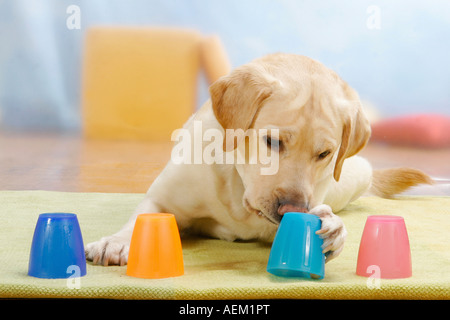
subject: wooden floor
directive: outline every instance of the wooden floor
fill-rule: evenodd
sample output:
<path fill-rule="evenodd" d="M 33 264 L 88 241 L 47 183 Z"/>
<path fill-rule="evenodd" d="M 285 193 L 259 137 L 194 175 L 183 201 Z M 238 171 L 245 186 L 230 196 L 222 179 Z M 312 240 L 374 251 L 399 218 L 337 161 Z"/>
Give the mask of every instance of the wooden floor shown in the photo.
<path fill-rule="evenodd" d="M 163 168 L 170 157 L 172 143 L 128 142 L 86 140 L 80 137 L 71 135 L 43 134 L 22 134 L 0 133 L 0 190 L 47 190 L 81 192 L 103 192 L 142 193 L 146 191 L 151 183 Z M 421 169 L 433 177 L 439 180 L 436 186 L 412 190 L 411 194 L 421 194 L 450 195 L 450 149 L 438 150 L 429 150 L 400 147 L 394 147 L 376 144 L 370 144 L 360 153 L 365 157 L 377 168 L 408 166 Z"/>

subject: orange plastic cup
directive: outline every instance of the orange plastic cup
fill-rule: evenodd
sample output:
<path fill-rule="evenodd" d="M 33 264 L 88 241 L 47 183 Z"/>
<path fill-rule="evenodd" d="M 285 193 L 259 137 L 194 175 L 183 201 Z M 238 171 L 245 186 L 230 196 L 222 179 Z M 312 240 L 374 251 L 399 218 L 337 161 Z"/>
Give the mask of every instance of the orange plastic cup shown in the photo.
<path fill-rule="evenodd" d="M 372 273 L 375 269 L 379 271 L 379 277 L 383 279 L 392 279 L 407 278 L 412 276 L 412 270 L 409 240 L 405 223 L 403 218 L 399 216 L 381 215 L 374 215 L 367 218 L 360 244 L 357 263 L 356 274 L 362 276 L 369 277 L 373 275 Z"/>
<path fill-rule="evenodd" d="M 127 270 L 126 274 L 129 276 L 150 279 L 155 279 L 182 276 L 184 273 L 184 267 L 181 242 L 179 232 L 174 215 L 166 213 L 151 213 L 138 215 L 134 228 L 130 245 L 128 260 Z"/>

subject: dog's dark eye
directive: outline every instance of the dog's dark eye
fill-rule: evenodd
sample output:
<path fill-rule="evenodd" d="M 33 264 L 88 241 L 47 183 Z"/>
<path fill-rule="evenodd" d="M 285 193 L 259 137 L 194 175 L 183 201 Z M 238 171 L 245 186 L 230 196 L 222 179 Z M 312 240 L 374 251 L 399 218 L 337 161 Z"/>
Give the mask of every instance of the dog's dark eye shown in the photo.
<path fill-rule="evenodd" d="M 318 159 L 321 160 L 327 157 L 327 156 L 332 152 L 328 150 L 326 151 L 325 151 L 319 154 Z"/>
<path fill-rule="evenodd" d="M 282 147 L 282 141 L 281 141 L 277 139 L 272 138 L 269 136 L 264 136 L 263 138 L 267 146 L 271 148 L 271 149 L 275 151 L 279 151 Z"/>

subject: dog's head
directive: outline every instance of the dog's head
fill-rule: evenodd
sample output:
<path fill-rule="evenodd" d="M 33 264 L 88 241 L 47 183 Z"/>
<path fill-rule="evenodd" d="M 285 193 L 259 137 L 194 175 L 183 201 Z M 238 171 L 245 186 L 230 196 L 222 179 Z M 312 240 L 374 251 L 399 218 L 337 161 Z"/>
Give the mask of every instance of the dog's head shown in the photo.
<path fill-rule="evenodd" d="M 266 145 L 269 153 L 277 152 L 278 170 L 272 174 L 262 175 L 261 168 L 266 165 L 258 161 L 235 165 L 242 179 L 245 189 L 243 204 L 248 211 L 262 215 L 272 222 L 278 223 L 285 212 L 292 211 L 306 212 L 323 202 L 329 184 L 333 179 L 339 181 L 344 160 L 360 151 L 369 139 L 370 133 L 369 123 L 364 115 L 357 93 L 333 72 L 318 62 L 303 56 L 284 54 L 276 54 L 264 57 L 236 69 L 228 75 L 217 80 L 210 88 L 212 104 L 215 116 L 224 129 L 241 129 L 245 131 L 251 129 L 258 134 L 255 139 L 225 139 L 223 146 L 225 151 L 240 149 L 246 151 L 247 159 L 249 150 L 257 150 Z"/>

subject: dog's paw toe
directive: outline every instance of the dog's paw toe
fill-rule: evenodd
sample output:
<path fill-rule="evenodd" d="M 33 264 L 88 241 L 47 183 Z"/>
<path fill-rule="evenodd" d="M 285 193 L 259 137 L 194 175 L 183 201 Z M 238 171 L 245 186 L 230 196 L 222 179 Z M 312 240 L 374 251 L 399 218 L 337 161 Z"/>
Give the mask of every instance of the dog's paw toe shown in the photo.
<path fill-rule="evenodd" d="M 106 266 L 111 265 L 119 265 L 123 266 L 127 263 L 129 248 L 129 242 L 122 238 L 114 235 L 112 236 L 105 237 L 96 242 L 93 242 L 86 245 L 85 250 L 86 259 L 93 262 L 94 264 L 98 264 Z"/>
<path fill-rule="evenodd" d="M 343 222 L 341 218 L 334 214 L 329 206 L 325 205 L 321 205 L 312 209 L 309 213 L 316 215 L 321 219 L 322 224 L 321 229 L 317 233 L 323 240 L 323 244 L 322 248 L 326 258 L 326 262 L 328 262 L 339 255 L 343 249 L 347 233 L 346 229 Z"/>

